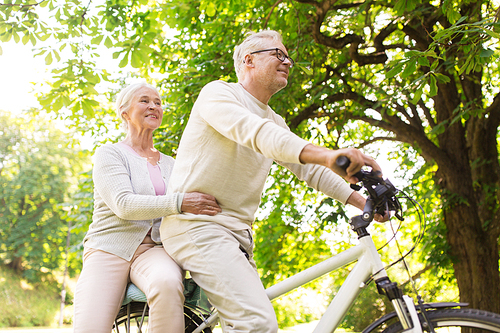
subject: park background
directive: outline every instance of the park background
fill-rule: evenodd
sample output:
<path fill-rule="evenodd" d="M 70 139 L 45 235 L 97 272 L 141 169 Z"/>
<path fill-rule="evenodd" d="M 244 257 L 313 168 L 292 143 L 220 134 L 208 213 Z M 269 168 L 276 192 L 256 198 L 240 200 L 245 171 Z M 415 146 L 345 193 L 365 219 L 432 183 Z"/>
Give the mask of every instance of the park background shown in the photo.
<path fill-rule="evenodd" d="M 386 176 L 421 204 L 426 216 L 418 215 L 416 208 L 404 202 L 409 214 L 400 230 L 397 223 L 372 226 L 380 246 L 387 243 L 395 229 L 404 253 L 416 245 L 416 249 L 408 258 L 410 275 L 399 264 L 390 269 L 390 275 L 412 295 L 411 279 L 426 301 L 466 301 L 474 307 L 500 312 L 500 299 L 483 295 L 499 295 L 500 283 L 498 274 L 499 198 L 498 127 L 500 120 L 498 75 L 499 3 L 495 1 L 310 1 L 306 0 L 250 1 L 16 1 L 0 3 L 0 188 L 0 327 L 59 326 L 62 285 L 66 291 L 62 323 L 72 326 L 72 290 L 81 266 L 81 242 L 90 221 L 92 208 L 91 157 L 93 149 L 102 143 L 119 141 L 122 136 L 112 107 L 115 94 L 126 84 L 144 80 L 158 86 L 164 98 L 165 119 L 155 138 L 159 149 L 173 157 L 191 106 L 203 84 L 216 79 L 235 81 L 231 51 L 249 30 L 274 29 L 283 33 L 285 46 L 298 65 L 291 72 L 289 86 L 273 98 L 270 104 L 299 136 L 328 147 L 359 147 L 382 163 Z M 265 286 L 269 285 L 346 248 L 355 241 L 345 222 L 354 212 L 309 189 L 282 168 L 273 167 L 255 224 L 256 260 Z M 351 267 L 345 268 L 276 301 L 275 306 L 282 328 L 314 321 L 333 296 Z M 344 321 L 345 329 L 358 330 L 390 309 L 370 284 Z M 380 251 L 388 262 L 396 261 L 401 255 L 392 241 Z"/>

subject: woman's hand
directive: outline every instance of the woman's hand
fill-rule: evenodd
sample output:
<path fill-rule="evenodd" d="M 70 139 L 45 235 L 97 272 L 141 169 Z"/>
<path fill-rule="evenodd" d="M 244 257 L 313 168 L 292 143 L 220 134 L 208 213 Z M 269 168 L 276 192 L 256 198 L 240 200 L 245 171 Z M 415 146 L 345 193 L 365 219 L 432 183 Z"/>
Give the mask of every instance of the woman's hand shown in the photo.
<path fill-rule="evenodd" d="M 214 216 L 222 211 L 215 198 L 211 195 L 198 192 L 191 192 L 186 194 L 185 192 L 181 208 L 181 211 L 187 213 L 209 215 Z"/>

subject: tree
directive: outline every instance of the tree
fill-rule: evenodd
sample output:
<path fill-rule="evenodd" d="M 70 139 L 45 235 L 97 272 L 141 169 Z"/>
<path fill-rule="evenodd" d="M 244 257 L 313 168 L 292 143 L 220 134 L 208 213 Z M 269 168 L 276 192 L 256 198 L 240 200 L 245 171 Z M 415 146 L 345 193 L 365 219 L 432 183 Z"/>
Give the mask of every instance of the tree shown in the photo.
<path fill-rule="evenodd" d="M 377 141 L 399 142 L 401 149 L 412 150 L 424 159 L 427 166 L 435 166 L 433 184 L 439 193 L 447 242 L 462 300 L 473 307 L 500 312 L 500 299 L 483 296 L 500 293 L 498 236 L 500 232 L 499 202 L 499 173 L 497 131 L 500 120 L 500 101 L 498 85 L 498 51 L 494 46 L 499 40 L 498 12 L 491 1 L 447 0 L 438 2 L 421 0 L 357 1 L 348 0 L 206 1 L 169 1 L 159 2 L 114 0 L 93 7 L 91 2 L 81 3 L 77 0 L 61 3 L 46 0 L 40 3 L 26 2 L 4 6 L 3 19 L 0 23 L 0 39 L 5 40 L 12 38 L 32 44 L 53 34 L 56 42 L 40 50 L 48 64 L 59 57 L 60 50 L 69 45 L 74 53 L 55 71 L 51 91 L 39 99 L 46 109 L 75 120 L 76 127 L 105 109 L 96 108 L 99 82 L 110 79 L 107 72 L 99 68 L 96 47 L 103 45 L 115 51 L 113 56 L 122 68 L 135 68 L 138 75 L 156 82 L 165 92 L 169 113 L 160 136 L 164 139 L 162 150 L 174 150 L 191 106 L 202 86 L 213 79 L 235 80 L 230 52 L 247 31 L 271 28 L 282 32 L 291 55 L 299 65 L 292 72 L 289 87 L 275 96 L 271 102 L 274 109 L 285 117 L 291 129 L 303 137 L 333 148 L 353 143 L 360 148 Z M 59 24 L 51 26 L 37 19 L 37 6 L 46 6 Z"/>
<path fill-rule="evenodd" d="M 31 281 L 36 280 L 53 270 L 59 270 L 62 266 L 67 228 L 62 205 L 67 199 L 75 180 L 76 172 L 81 169 L 84 155 L 77 149 L 75 141 L 67 134 L 53 128 L 43 119 L 35 118 L 27 122 L 23 121 L 7 112 L 0 112 L 0 128 L 3 144 L 0 148 L 0 235 L 1 261 L 19 273 L 23 273 Z"/>

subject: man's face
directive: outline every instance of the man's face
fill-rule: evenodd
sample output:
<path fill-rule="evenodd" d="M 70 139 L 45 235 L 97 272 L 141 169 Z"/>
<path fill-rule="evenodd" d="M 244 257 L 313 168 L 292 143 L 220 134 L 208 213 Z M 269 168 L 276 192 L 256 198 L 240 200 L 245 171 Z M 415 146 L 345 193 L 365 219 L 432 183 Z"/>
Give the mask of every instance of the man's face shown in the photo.
<path fill-rule="evenodd" d="M 292 63 L 286 58 L 284 62 L 278 59 L 276 50 L 272 50 L 264 52 L 252 54 L 253 60 L 255 66 L 253 78 L 261 87 L 267 89 L 272 94 L 273 94 L 284 88 L 288 82 L 289 70 Z M 284 54 L 288 56 L 285 46 L 280 42 L 270 39 L 263 45 L 262 50 L 269 49 L 279 48 Z"/>

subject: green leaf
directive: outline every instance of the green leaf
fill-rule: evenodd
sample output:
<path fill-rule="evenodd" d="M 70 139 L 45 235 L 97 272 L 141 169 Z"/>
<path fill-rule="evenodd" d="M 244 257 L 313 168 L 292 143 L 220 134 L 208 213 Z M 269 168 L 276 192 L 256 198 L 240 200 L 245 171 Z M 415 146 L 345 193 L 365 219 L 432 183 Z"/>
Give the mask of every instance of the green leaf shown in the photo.
<path fill-rule="evenodd" d="M 494 54 L 494 51 L 490 49 L 482 49 L 479 55 L 479 56 L 484 58 L 488 58 Z"/>
<path fill-rule="evenodd" d="M 390 70 L 385 74 L 386 78 L 391 78 L 395 76 L 399 73 L 400 73 L 405 63 L 399 62 Z M 386 69 L 388 68 L 387 66 Z"/>
<path fill-rule="evenodd" d="M 46 56 L 45 59 L 45 63 L 46 65 L 50 65 L 52 62 L 53 61 L 52 54 L 50 51 Z"/>
<path fill-rule="evenodd" d="M 420 88 L 414 93 L 414 97 L 411 102 L 412 104 L 416 105 L 420 100 L 423 93 L 423 88 L 421 85 Z"/>
<path fill-rule="evenodd" d="M 52 105 L 53 110 L 57 111 L 56 112 L 62 108 L 64 106 L 62 98 L 55 98 Z"/>
<path fill-rule="evenodd" d="M 453 32 L 449 29 L 441 29 L 443 30 L 439 30 L 434 36 L 434 40 L 439 41 L 443 39 L 445 39 L 449 38 L 452 34 Z"/>
<path fill-rule="evenodd" d="M 45 33 L 41 35 L 40 35 L 39 39 L 42 41 L 46 41 L 51 35 L 49 33 Z"/>
<path fill-rule="evenodd" d="M 128 62 L 128 58 L 129 52 L 127 51 L 122 59 L 119 64 L 120 69 L 121 68 L 125 68 L 123 67 L 127 66 Z"/>
<path fill-rule="evenodd" d="M 81 109 L 82 111 L 82 103 L 81 101 L 77 101 L 73 106 L 72 109 L 71 109 L 74 114 L 78 113 Z"/>
<path fill-rule="evenodd" d="M 430 67 L 430 63 L 427 57 L 418 57 L 417 60 L 418 64 L 422 66 Z"/>
<path fill-rule="evenodd" d="M 416 65 L 417 61 L 416 59 L 412 59 L 407 63 L 403 72 L 401 75 L 402 78 L 407 78 L 416 71 Z"/>
<path fill-rule="evenodd" d="M 442 121 L 442 122 L 438 124 L 432 129 L 430 133 L 432 134 L 439 135 L 445 132 L 448 121 Z"/>
<path fill-rule="evenodd" d="M 56 50 L 53 50 L 54 55 L 56 58 L 58 62 L 59 60 L 60 62 L 61 58 L 59 54 Z"/>
<path fill-rule="evenodd" d="M 12 35 L 9 31 L 4 32 L 6 33 L 0 35 L 0 41 L 4 42 L 8 42 L 11 39 Z"/>
<path fill-rule="evenodd" d="M 0 46 L 0 57 L 3 53 L 3 51 L 1 45 Z"/>
<path fill-rule="evenodd" d="M 131 66 L 134 68 L 140 68 L 143 62 L 141 52 L 137 51 L 133 51 L 131 55 Z"/>
<path fill-rule="evenodd" d="M 500 39 L 500 34 L 494 31 L 488 29 L 484 29 L 484 33 L 485 33 L 494 38 Z"/>
<path fill-rule="evenodd" d="M 301 63 L 296 63 L 294 67 L 296 66 L 297 67 L 301 69 L 304 73 L 305 74 L 309 76 L 313 75 L 314 72 L 309 63 L 308 65 L 310 66 L 299 64 Z"/>
<path fill-rule="evenodd" d="M 109 37 L 110 36 L 107 36 L 104 42 L 104 44 L 107 48 L 111 48 L 113 46 L 113 42 L 112 41 Z"/>
<path fill-rule="evenodd" d="M 210 17 L 214 16 L 216 13 L 216 8 L 214 3 L 212 2 L 210 2 L 207 7 L 206 10 L 207 15 Z"/>
<path fill-rule="evenodd" d="M 70 105 L 71 103 L 71 101 L 69 97 L 65 95 L 62 95 L 61 98 L 62 101 L 64 106 L 66 106 L 66 107 Z"/>
<path fill-rule="evenodd" d="M 455 10 L 450 10 L 446 12 L 446 15 L 448 19 L 451 23 L 456 23 L 458 24 L 462 22 L 460 22 L 461 16 L 459 12 Z"/>
<path fill-rule="evenodd" d="M 91 43 L 95 45 L 99 45 L 104 37 L 104 35 L 99 35 L 95 37 L 91 40 Z"/>
<path fill-rule="evenodd" d="M 432 97 L 437 95 L 438 88 L 437 85 L 437 80 L 435 76 L 434 75 L 430 75 L 430 88 L 429 97 Z"/>
<path fill-rule="evenodd" d="M 28 33 L 27 33 L 23 36 L 22 41 L 23 45 L 25 45 L 29 42 L 30 38 L 31 35 Z"/>
<path fill-rule="evenodd" d="M 468 17 L 466 16 L 461 16 L 458 20 L 457 18 L 457 23 L 456 21 L 455 25 L 458 25 L 464 22 Z"/>
<path fill-rule="evenodd" d="M 82 105 L 84 113 L 88 118 L 93 118 L 94 116 L 94 111 L 92 106 L 90 102 L 89 104 L 89 100 L 86 99 L 82 101 Z"/>
<path fill-rule="evenodd" d="M 434 74 L 440 83 L 449 83 L 451 79 L 447 76 L 439 73 L 434 73 Z"/>

